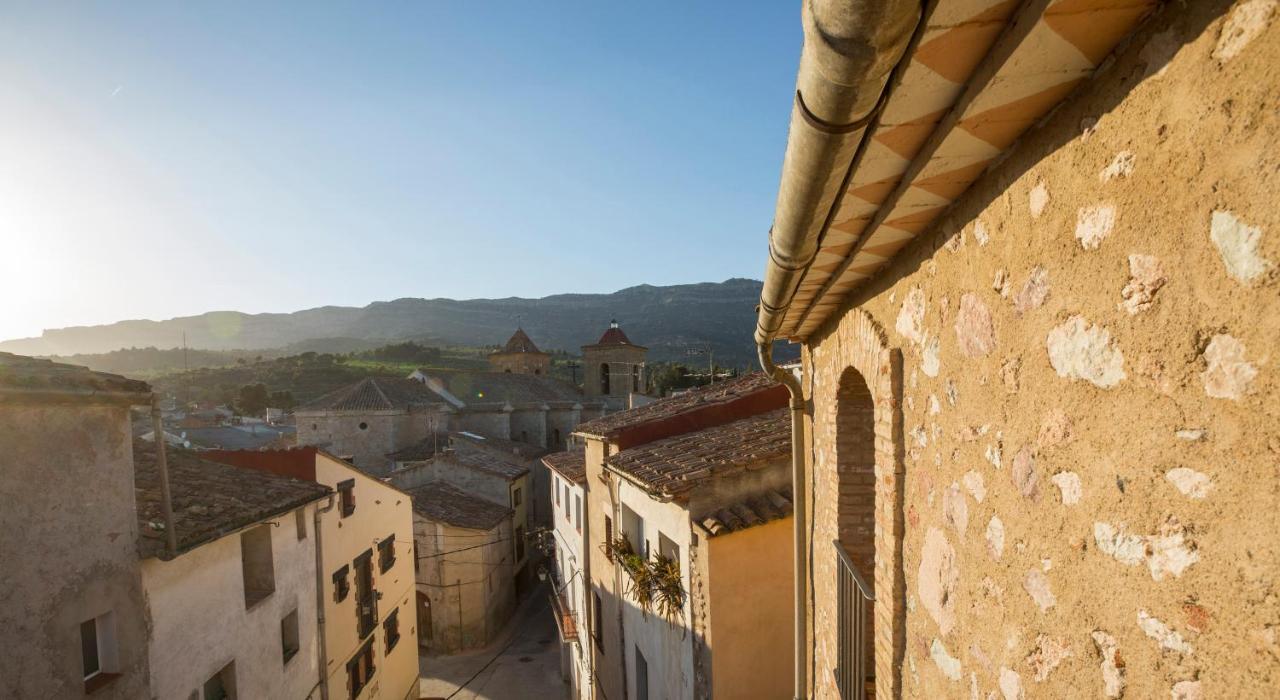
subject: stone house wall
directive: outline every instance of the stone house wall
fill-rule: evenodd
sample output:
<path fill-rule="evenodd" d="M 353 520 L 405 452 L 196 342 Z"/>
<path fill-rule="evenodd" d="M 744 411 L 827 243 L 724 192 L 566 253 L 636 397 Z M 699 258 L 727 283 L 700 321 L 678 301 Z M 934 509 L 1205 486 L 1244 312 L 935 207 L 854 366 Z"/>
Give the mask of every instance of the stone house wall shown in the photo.
<path fill-rule="evenodd" d="M 511 566 L 511 553 L 507 544 L 512 534 L 511 520 L 507 518 L 489 531 L 455 527 L 414 514 L 414 537 L 420 564 L 416 575 L 417 589 L 429 599 L 431 630 L 422 630 L 422 645 L 433 651 L 448 653 L 484 646 L 502 630 L 515 608 L 515 589 Z M 451 555 L 441 554 L 477 542 L 494 542 L 488 546 Z"/>
<path fill-rule="evenodd" d="M 1280 684 L 1280 537 L 1280 495 L 1275 487 L 1280 456 L 1280 404 L 1275 352 L 1280 345 L 1280 114 L 1275 66 L 1280 65 L 1280 29 L 1274 0 L 1172 4 L 1147 23 L 1104 69 L 959 200 L 933 233 L 924 235 L 851 299 L 802 349 L 808 398 L 813 535 L 813 679 L 816 697 L 833 697 L 835 540 L 864 545 L 874 535 L 878 696 L 937 697 L 1262 697 Z"/>

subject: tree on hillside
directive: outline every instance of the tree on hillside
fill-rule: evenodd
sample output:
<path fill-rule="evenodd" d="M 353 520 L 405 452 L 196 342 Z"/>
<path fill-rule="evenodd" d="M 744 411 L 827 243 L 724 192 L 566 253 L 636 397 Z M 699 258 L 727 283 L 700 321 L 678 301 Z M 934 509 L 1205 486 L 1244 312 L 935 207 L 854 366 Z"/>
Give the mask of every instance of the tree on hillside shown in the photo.
<path fill-rule="evenodd" d="M 237 395 L 236 406 L 244 415 L 261 416 L 269 404 L 270 396 L 265 384 L 260 383 L 250 384 L 241 386 Z"/>
<path fill-rule="evenodd" d="M 291 391 L 286 390 L 280 391 L 270 392 L 269 406 L 273 408 L 278 408 L 286 411 L 290 411 L 296 406 L 295 401 Z"/>

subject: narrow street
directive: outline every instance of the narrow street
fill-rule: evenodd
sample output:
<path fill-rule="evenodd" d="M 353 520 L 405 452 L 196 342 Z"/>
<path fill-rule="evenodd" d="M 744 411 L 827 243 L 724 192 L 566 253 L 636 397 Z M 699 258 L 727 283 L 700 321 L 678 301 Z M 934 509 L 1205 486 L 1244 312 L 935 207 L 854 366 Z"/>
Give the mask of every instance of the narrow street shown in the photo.
<path fill-rule="evenodd" d="M 504 635 L 485 649 L 449 656 L 420 656 L 420 697 L 426 699 L 476 700 L 541 699 L 558 700 L 567 696 L 567 687 L 560 678 L 557 633 L 544 586 L 537 587 L 521 605 Z"/>

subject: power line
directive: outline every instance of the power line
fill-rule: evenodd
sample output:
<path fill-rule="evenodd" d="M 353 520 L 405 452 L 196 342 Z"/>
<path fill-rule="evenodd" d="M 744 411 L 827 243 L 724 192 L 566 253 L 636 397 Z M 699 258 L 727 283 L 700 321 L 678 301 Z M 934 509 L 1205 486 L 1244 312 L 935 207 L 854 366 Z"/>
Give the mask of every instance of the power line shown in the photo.
<path fill-rule="evenodd" d="M 515 537 L 504 537 L 488 542 L 474 545 L 427 555 L 418 556 L 418 560 L 433 558 L 443 556 L 450 554 L 488 546 L 513 539 Z"/>

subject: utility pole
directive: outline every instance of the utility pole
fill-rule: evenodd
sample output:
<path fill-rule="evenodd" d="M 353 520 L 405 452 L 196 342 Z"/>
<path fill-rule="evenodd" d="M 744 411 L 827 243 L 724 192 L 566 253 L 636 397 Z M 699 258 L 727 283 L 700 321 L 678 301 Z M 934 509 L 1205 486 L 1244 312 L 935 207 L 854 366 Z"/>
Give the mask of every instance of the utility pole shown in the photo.
<path fill-rule="evenodd" d="M 693 357 L 705 354 L 708 358 L 709 378 L 709 383 L 713 384 L 715 379 L 714 358 L 713 346 L 709 343 L 705 343 L 696 347 L 690 347 L 686 349 L 686 356 Z"/>

